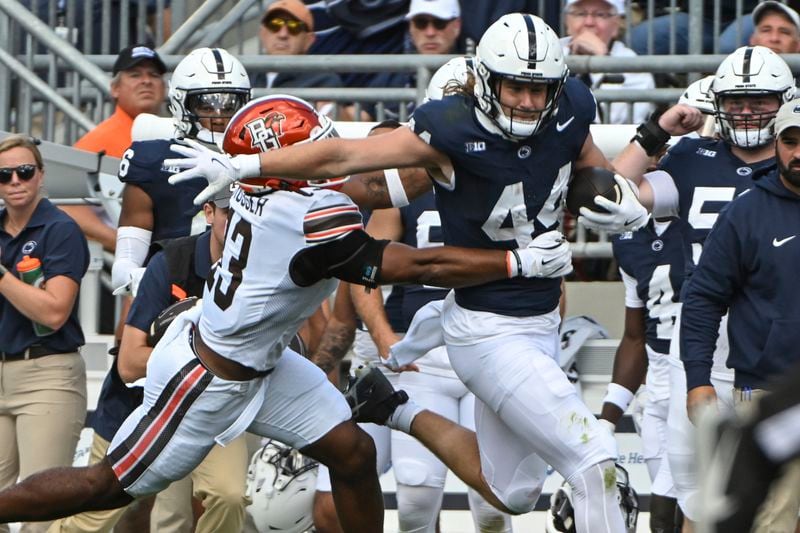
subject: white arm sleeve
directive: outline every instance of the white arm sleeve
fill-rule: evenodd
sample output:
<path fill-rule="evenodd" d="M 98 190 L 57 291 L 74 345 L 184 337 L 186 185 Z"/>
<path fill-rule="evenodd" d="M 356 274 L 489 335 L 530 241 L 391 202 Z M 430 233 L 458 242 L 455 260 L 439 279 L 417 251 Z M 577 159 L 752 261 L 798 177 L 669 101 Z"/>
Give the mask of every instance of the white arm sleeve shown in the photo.
<path fill-rule="evenodd" d="M 428 303 L 416 312 L 404 338 L 390 347 L 390 359 L 399 366 L 403 366 L 412 363 L 433 349 L 445 344 L 441 322 L 441 318 L 443 303 L 442 299 Z"/>
<path fill-rule="evenodd" d="M 669 173 L 661 170 L 658 170 L 644 174 L 643 179 L 647 180 L 652 190 L 653 199 L 652 216 L 658 218 L 673 216 L 677 216 L 679 204 L 679 194 L 673 178 Z"/>
<path fill-rule="evenodd" d="M 645 307 L 645 303 L 638 297 L 637 288 L 637 280 L 628 274 L 621 268 L 619 270 L 625 289 L 625 305 L 629 308 L 641 308 Z"/>
<path fill-rule="evenodd" d="M 115 258 L 112 268 L 112 284 L 115 289 L 123 286 L 129 283 L 131 272 L 142 266 L 147 258 L 153 232 L 134 226 L 124 226 L 117 229 L 117 240 Z"/>

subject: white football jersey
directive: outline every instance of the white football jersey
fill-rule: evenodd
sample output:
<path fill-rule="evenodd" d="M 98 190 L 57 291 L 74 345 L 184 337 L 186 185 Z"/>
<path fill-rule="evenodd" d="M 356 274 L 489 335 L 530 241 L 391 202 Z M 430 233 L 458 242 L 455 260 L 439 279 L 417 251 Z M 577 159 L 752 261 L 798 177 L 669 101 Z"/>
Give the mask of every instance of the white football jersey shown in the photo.
<path fill-rule="evenodd" d="M 291 280 L 288 267 L 295 254 L 307 247 L 328 243 L 339 239 L 351 232 L 363 228 L 360 211 L 347 195 L 327 189 L 304 189 L 300 192 L 275 191 L 265 195 L 250 195 L 237 188 L 231 197 L 229 218 L 221 261 L 204 293 L 199 329 L 206 344 L 219 354 L 254 369 L 263 370 L 272 368 L 301 325 L 336 288 L 338 279 L 324 279 L 309 287 L 299 287 Z"/>

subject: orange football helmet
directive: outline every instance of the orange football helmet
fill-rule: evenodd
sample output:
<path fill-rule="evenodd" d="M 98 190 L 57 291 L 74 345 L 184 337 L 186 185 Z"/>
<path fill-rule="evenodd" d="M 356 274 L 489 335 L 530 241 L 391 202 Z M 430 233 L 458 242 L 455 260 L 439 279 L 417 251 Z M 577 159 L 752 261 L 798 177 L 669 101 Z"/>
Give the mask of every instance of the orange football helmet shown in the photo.
<path fill-rule="evenodd" d="M 254 154 L 297 144 L 301 144 L 331 137 L 338 137 L 332 121 L 327 117 L 318 113 L 312 105 L 301 99 L 287 95 L 271 95 L 252 100 L 241 108 L 231 119 L 226 129 L 222 147 L 224 152 L 232 155 L 247 154 Z M 310 180 L 284 180 L 278 177 L 260 177 L 245 179 L 240 182 L 240 187 L 247 192 L 255 193 L 270 189 L 295 190 L 305 187 L 339 187 L 349 178 Z"/>

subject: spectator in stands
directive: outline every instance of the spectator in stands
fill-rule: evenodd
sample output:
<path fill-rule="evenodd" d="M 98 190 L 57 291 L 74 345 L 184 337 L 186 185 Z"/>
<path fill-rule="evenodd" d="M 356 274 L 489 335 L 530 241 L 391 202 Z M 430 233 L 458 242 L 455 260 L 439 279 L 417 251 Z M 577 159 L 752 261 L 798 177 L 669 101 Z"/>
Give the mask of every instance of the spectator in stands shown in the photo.
<path fill-rule="evenodd" d="M 305 55 L 315 40 L 313 18 L 308 8 L 299 0 L 278 0 L 270 4 L 262 18 L 259 36 L 263 47 L 269 55 Z M 267 87 L 341 87 L 341 80 L 336 74 L 321 72 L 295 72 L 286 71 L 279 72 L 260 73 L 254 76 L 253 85 Z"/>
<path fill-rule="evenodd" d="M 88 132 L 75 143 L 74 148 L 93 152 L 102 152 L 113 157 L 121 158 L 131 144 L 131 129 L 135 118 L 142 113 L 158 114 L 165 99 L 165 87 L 163 76 L 166 71 L 166 66 L 155 51 L 145 45 L 134 45 L 123 50 L 118 56 L 112 71 L 113 76 L 110 87 L 116 106 L 114 113 L 107 119 Z M 106 250 L 113 252 L 116 247 L 116 229 L 100 207 L 74 205 L 60 207 L 78 223 L 88 239 L 100 242 Z"/>
<path fill-rule="evenodd" d="M 562 38 L 561 42 L 565 55 L 607 55 L 617 57 L 631 57 L 637 54 L 617 39 L 621 26 L 621 19 L 625 12 L 624 0 L 567 0 L 565 7 L 565 20 L 568 37 Z M 578 76 L 592 89 L 652 89 L 656 86 L 652 75 L 648 73 L 636 73 L 614 74 L 592 73 Z M 604 123 L 621 124 L 640 123 L 646 121 L 653 110 L 653 104 L 642 102 L 631 104 L 620 102 L 598 104 L 597 120 Z"/>
<path fill-rule="evenodd" d="M 86 413 L 86 379 L 84 362 L 78 351 L 84 342 L 76 304 L 81 280 L 88 269 L 89 257 L 86 240 L 77 224 L 42 196 L 44 169 L 42 156 L 33 139 L 22 136 L 11 136 L 0 142 L 0 198 L 6 205 L 0 212 L 0 375 L 0 487 L 5 487 L 40 470 L 71 465 Z M 41 277 L 35 282 L 20 280 L 20 261 L 28 263 L 35 258 L 41 263 Z M 29 525 L 23 531 L 42 531 L 48 524 Z"/>
<path fill-rule="evenodd" d="M 310 10 L 299 0 L 277 0 L 269 5 L 261 20 L 259 35 L 262 46 L 269 55 L 305 55 L 315 40 L 314 23 Z M 252 87 L 280 88 L 305 87 L 342 87 L 342 80 L 337 74 L 328 72 L 305 72 L 286 71 L 278 72 L 259 73 L 253 76 Z M 317 102 L 317 108 L 324 112 L 329 110 L 330 102 Z"/>
<path fill-rule="evenodd" d="M 676 54 L 688 54 L 689 34 L 689 14 L 683 9 L 675 13 L 668 13 L 673 0 L 656 0 L 656 11 L 664 13 L 631 27 L 630 47 L 639 55 L 650 54 L 664 55 L 670 53 L 671 42 L 674 38 L 674 50 Z M 724 29 L 718 37 L 720 53 L 729 53 L 746 43 L 748 34 L 745 25 L 750 16 L 745 16 L 738 20 L 737 3 L 720 0 L 705 1 L 703 16 L 703 53 L 713 52 L 716 37 L 714 33 L 715 19 L 715 5 L 720 4 L 720 27 Z M 755 8 L 759 0 L 743 0 L 742 13 L 748 13 Z M 652 32 L 652 49 L 649 41 Z"/>
<path fill-rule="evenodd" d="M 458 0 L 412 0 L 407 16 L 409 33 L 414 52 L 421 54 L 450 54 L 455 53 L 458 39 L 461 28 L 461 12 Z M 376 79 L 376 86 L 387 87 L 416 87 L 416 73 L 380 73 Z M 385 108 L 386 115 L 391 119 L 405 120 L 406 116 L 401 116 L 397 105 L 391 105 Z M 375 120 L 378 114 L 374 103 L 364 104 L 364 111 L 369 115 L 368 120 Z M 405 109 L 406 115 L 410 115 L 414 107 L 414 103 L 410 103 Z"/>
<path fill-rule="evenodd" d="M 409 22 L 409 33 L 415 52 L 422 54 L 452 54 L 456 52 L 456 43 L 461 31 L 461 13 L 458 0 L 412 0 L 408 14 L 406 18 Z"/>
<path fill-rule="evenodd" d="M 795 53 L 800 52 L 800 17 L 796 11 L 786 4 L 774 1 L 765 1 L 757 6 L 752 15 L 752 22 L 755 27 L 750 37 L 750 45 L 758 45 L 767 47 L 779 54 Z"/>

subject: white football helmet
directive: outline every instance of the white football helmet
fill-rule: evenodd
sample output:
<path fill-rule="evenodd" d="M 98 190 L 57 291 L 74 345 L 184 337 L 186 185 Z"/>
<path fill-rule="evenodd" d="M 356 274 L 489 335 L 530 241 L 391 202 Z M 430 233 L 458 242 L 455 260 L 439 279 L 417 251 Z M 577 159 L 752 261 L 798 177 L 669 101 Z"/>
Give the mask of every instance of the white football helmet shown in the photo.
<path fill-rule="evenodd" d="M 530 137 L 543 129 L 556 114 L 560 95 L 569 72 L 564 59 L 561 45 L 555 32 L 540 18 L 529 14 L 513 13 L 502 16 L 485 31 L 476 49 L 474 94 L 481 112 L 509 138 L 519 140 Z M 499 101 L 500 85 L 505 80 L 530 83 L 546 83 L 548 87 L 545 103 L 537 120 L 523 120 L 515 117 L 512 109 L 510 116 L 506 115 Z"/>
<path fill-rule="evenodd" d="M 446 87 L 452 82 L 456 82 L 460 85 L 465 86 L 468 81 L 469 73 L 473 67 L 474 59 L 471 57 L 462 57 L 453 58 L 439 68 L 432 76 L 427 87 L 424 101 L 435 100 L 439 100 L 443 98 Z"/>
<path fill-rule="evenodd" d="M 318 468 L 318 463 L 301 455 L 298 451 L 271 439 L 270 441 L 253 455 L 248 470 L 246 494 L 252 503 L 246 507 L 246 511 L 250 514 L 259 533 L 301 533 L 312 527 L 312 512 Z"/>
<path fill-rule="evenodd" d="M 199 118 L 229 118 L 249 100 L 251 94 L 248 74 L 239 60 L 222 48 L 200 48 L 193 51 L 178 64 L 170 78 L 168 96 L 169 109 L 173 116 L 177 130 L 185 136 L 196 137 L 208 142 L 212 135 L 199 135 L 205 128 L 200 124 Z"/>
<path fill-rule="evenodd" d="M 793 98 L 795 93 L 794 79 L 791 71 L 783 59 L 768 48 L 760 46 L 747 46 L 738 49 L 723 60 L 718 68 L 710 89 L 713 98 L 719 134 L 725 141 L 742 148 L 754 148 L 765 145 L 774 139 L 773 126 L 778 107 Z M 741 96 L 758 96 L 775 95 L 779 101 L 774 111 L 758 112 L 750 111 L 746 113 L 724 108 L 725 99 Z"/>
<path fill-rule="evenodd" d="M 688 86 L 683 94 L 679 98 L 678 103 L 688 105 L 696 108 L 704 114 L 711 115 L 715 114 L 714 99 L 710 92 L 710 88 L 715 76 L 709 75 L 694 82 Z"/>
<path fill-rule="evenodd" d="M 565 481 L 551 496 L 551 505 L 546 514 L 546 533 L 576 533 L 574 510 L 572 502 L 572 487 Z M 636 533 L 639 509 L 638 495 L 630 484 L 628 472 L 617 463 L 617 495 L 627 533 Z"/>

